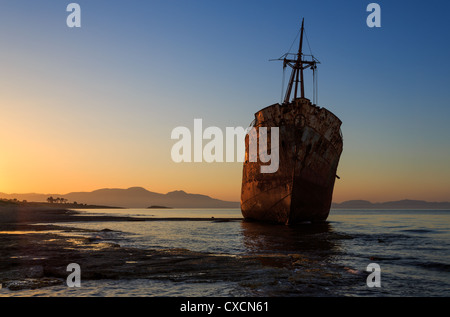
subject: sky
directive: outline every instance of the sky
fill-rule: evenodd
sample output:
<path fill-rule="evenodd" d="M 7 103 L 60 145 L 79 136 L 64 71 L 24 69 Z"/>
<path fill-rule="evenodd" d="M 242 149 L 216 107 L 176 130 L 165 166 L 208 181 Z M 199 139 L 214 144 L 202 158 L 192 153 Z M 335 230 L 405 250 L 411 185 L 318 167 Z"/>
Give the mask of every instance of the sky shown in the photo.
<path fill-rule="evenodd" d="M 450 51 L 448 14 L 450 5 L 449 1 L 377 1 L 381 8 L 381 28 L 369 28 L 366 23 L 368 1 L 234 0 L 118 0 L 74 1 L 81 6 L 81 28 L 70 28 L 66 25 L 68 0 L 1 0 L 0 8 L 0 193 L 60 193 L 140 186 L 152 191 L 164 193 L 175 190 L 205 194 L 219 199 L 240 201 L 242 163 L 174 163 L 171 157 L 171 131 L 179 125 L 193 129 L 194 118 L 202 118 L 204 127 L 248 127 L 258 110 L 281 101 L 282 63 L 270 61 L 286 53 L 296 37 L 303 17 L 311 50 L 319 60 L 319 106 L 325 107 L 341 118 L 344 143 L 333 200 L 337 202 L 354 199 L 363 199 L 375 202 L 405 199 L 450 201 L 450 88 Z M 313 97 L 307 81 L 306 97 Z"/>

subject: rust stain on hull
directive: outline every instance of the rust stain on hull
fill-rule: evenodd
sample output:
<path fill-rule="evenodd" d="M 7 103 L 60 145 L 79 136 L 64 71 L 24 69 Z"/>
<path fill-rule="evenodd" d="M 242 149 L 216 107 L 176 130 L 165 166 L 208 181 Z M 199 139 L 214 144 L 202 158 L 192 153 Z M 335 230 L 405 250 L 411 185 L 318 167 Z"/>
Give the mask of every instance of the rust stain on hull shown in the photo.
<path fill-rule="evenodd" d="M 265 163 L 249 161 L 249 137 L 246 138 L 246 155 L 243 170 L 241 197 L 241 208 L 244 218 L 249 219 L 269 222 L 289 224 L 305 221 L 321 222 L 327 219 L 330 209 L 338 164 L 343 148 L 343 141 L 340 129 L 342 122 L 332 113 L 326 109 L 315 106 L 307 98 L 296 98 L 290 103 L 281 105 L 277 104 L 265 108 L 256 113 L 254 127 L 279 127 L 279 170 L 272 174 L 261 173 L 260 167 Z M 257 144 L 270 148 L 270 136 L 267 144 Z"/>

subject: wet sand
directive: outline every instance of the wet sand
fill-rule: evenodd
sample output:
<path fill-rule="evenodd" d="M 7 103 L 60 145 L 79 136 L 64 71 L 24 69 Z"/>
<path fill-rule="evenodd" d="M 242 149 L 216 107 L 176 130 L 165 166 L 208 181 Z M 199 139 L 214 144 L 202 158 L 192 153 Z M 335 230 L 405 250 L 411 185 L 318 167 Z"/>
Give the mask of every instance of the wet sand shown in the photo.
<path fill-rule="evenodd" d="M 62 209 L 19 207 L 9 207 L 1 206 L 0 211 L 0 285 L 11 290 L 34 289 L 54 285 L 65 285 L 67 277 L 71 272 L 67 272 L 67 266 L 71 263 L 80 264 L 82 280 L 117 279 L 155 279 L 185 282 L 220 281 L 238 282 L 251 287 L 256 279 L 261 283 L 276 283 L 276 276 L 267 275 L 267 268 L 263 268 L 263 263 L 272 262 L 271 256 L 225 256 L 179 249 L 153 250 L 120 247 L 118 243 L 105 242 L 105 237 L 112 233 L 107 227 L 109 221 L 145 221 L 156 220 L 152 218 L 116 217 L 110 216 L 83 216 L 74 211 Z M 79 221 L 101 221 L 106 224 L 103 230 L 84 230 L 84 232 L 89 232 L 91 237 L 84 237 L 77 235 L 82 229 L 77 228 L 59 227 L 57 223 Z M 295 266 L 299 262 L 297 257 L 286 256 L 283 266 Z M 198 219 L 206 221 L 238 221 L 227 219 Z M 263 270 L 267 279 L 261 276 Z M 53 223 L 48 225 L 42 223 Z"/>

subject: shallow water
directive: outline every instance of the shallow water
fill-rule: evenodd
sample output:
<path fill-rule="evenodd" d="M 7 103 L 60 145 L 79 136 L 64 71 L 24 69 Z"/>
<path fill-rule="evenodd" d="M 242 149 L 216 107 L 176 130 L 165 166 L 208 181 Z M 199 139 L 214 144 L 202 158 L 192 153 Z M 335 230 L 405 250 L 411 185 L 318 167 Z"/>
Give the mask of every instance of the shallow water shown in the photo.
<path fill-rule="evenodd" d="M 80 289 L 71 289 L 59 286 L 14 292 L 0 289 L 0 296 L 205 296 L 446 296 L 450 296 L 450 211 L 346 210 L 333 210 L 326 224 L 304 224 L 295 226 L 269 225 L 242 221 L 239 209 L 188 209 L 131 209 L 126 210 L 91 210 L 86 214 L 129 214 L 140 217 L 171 218 L 206 218 L 202 221 L 162 220 L 139 222 L 105 222 L 67 223 L 66 226 L 99 230 L 107 228 L 114 231 L 101 233 L 101 239 L 132 247 L 156 249 L 179 248 L 225 256 L 263 255 L 261 276 L 251 283 L 220 280 L 212 280 L 207 283 L 198 281 L 179 282 L 148 280 L 84 281 Z M 366 268 L 371 262 L 381 266 L 381 288 L 369 288 L 366 283 L 367 275 Z M 216 222 L 216 218 L 235 218 L 228 222 Z M 92 235 L 80 231 L 80 235 Z"/>

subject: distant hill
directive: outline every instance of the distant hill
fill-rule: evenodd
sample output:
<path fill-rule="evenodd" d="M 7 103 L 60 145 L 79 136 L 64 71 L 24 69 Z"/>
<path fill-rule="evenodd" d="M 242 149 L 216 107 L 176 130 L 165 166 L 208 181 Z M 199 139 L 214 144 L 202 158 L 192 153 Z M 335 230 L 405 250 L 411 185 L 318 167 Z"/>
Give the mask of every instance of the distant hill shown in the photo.
<path fill-rule="evenodd" d="M 240 202 L 232 202 L 215 199 L 205 195 L 195 194 L 190 194 L 183 191 L 175 191 L 164 194 L 149 191 L 141 187 L 133 187 L 126 189 L 101 189 L 90 192 L 74 192 L 67 194 L 8 194 L 0 193 L 0 198 L 13 199 L 41 202 L 46 202 L 48 197 L 60 197 L 66 199 L 70 202 L 74 202 L 91 205 L 100 205 L 130 208 L 146 208 L 149 206 L 167 206 L 175 208 L 240 208 Z"/>
<path fill-rule="evenodd" d="M 20 201 L 16 199 L 8 199 L 0 198 L 0 207 L 9 207 L 13 206 L 20 207 L 49 207 L 59 209 L 119 209 L 122 207 L 115 207 L 96 205 L 79 204 L 69 203 L 60 203 L 38 202 L 30 202 L 26 200 Z"/>
<path fill-rule="evenodd" d="M 133 187 L 126 189 L 101 189 L 90 192 L 74 192 L 67 194 L 11 194 L 0 193 L 0 198 L 9 199 L 16 199 L 20 201 L 26 200 L 30 202 L 47 202 L 47 198 L 51 196 L 63 198 L 71 203 L 76 202 L 79 204 L 96 205 L 129 208 L 147 208 L 150 206 L 162 206 L 174 208 L 240 208 L 240 203 L 220 200 L 204 195 L 187 193 L 181 190 L 171 192 L 164 194 L 149 191 L 141 187 Z M 425 209 L 450 210 L 450 202 L 430 202 L 418 200 L 405 200 L 375 203 L 364 200 L 351 200 L 346 202 L 332 204 L 332 209 Z"/>
<path fill-rule="evenodd" d="M 418 200 L 406 200 L 394 201 L 378 203 L 373 203 L 369 201 L 361 200 L 353 200 L 340 203 L 332 203 L 332 209 L 427 209 L 446 210 L 450 210 L 450 202 L 430 202 Z"/>

